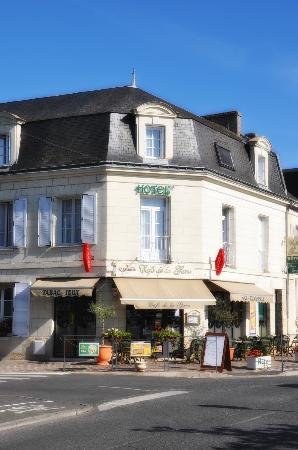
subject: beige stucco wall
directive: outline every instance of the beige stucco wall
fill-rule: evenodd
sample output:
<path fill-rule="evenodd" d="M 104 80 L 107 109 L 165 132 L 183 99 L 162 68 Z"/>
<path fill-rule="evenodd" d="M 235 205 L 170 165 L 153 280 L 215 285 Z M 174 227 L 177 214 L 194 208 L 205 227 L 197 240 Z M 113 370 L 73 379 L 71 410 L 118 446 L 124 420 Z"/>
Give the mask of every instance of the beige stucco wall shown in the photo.
<path fill-rule="evenodd" d="M 189 265 L 190 273 L 183 276 L 191 278 L 215 279 L 214 262 L 218 250 L 221 246 L 222 205 L 232 206 L 235 210 L 236 236 L 236 269 L 225 268 L 218 279 L 230 281 L 252 282 L 272 292 L 276 289 L 283 289 L 283 302 L 285 302 L 286 276 L 284 272 L 286 247 L 285 242 L 285 204 L 277 199 L 246 189 L 235 184 L 226 182 L 195 175 L 146 172 L 110 170 L 105 173 L 100 169 L 84 169 L 84 173 L 80 170 L 71 170 L 39 174 L 1 177 L 0 201 L 8 201 L 21 197 L 26 197 L 28 201 L 28 247 L 24 249 L 0 249 L 0 283 L 22 281 L 34 283 L 36 277 L 63 276 L 114 276 L 114 267 L 125 262 L 139 264 L 140 250 L 140 195 L 134 191 L 138 184 L 157 184 L 174 186 L 170 198 L 171 262 L 170 267 L 175 267 L 179 264 Z M 97 231 L 98 238 L 97 245 L 92 246 L 94 268 L 92 274 L 86 274 L 83 268 L 81 246 L 65 247 L 47 247 L 39 248 L 37 244 L 37 222 L 38 200 L 40 195 L 56 197 L 77 196 L 89 191 L 98 192 Z M 31 305 L 31 336 L 35 338 L 51 336 L 53 331 L 53 302 L 34 299 Z M 269 216 L 269 273 L 260 273 L 257 266 L 256 235 L 258 214 Z M 297 314 L 297 287 L 296 280 L 290 290 L 289 303 L 286 320 L 289 327 L 287 332 L 294 332 L 295 324 L 288 314 Z M 125 326 L 125 308 L 120 305 L 119 299 L 113 298 L 112 303 L 117 307 L 117 316 L 106 326 L 115 326 L 121 328 Z M 17 349 L 17 344 L 24 346 L 28 339 L 13 338 Z M 3 346 L 7 345 L 7 338 L 0 338 L 0 354 Z M 270 328 L 274 330 L 274 311 L 270 315 Z M 206 319 L 202 310 L 202 330 L 206 330 Z M 212 262 L 212 270 L 210 274 L 210 257 Z"/>

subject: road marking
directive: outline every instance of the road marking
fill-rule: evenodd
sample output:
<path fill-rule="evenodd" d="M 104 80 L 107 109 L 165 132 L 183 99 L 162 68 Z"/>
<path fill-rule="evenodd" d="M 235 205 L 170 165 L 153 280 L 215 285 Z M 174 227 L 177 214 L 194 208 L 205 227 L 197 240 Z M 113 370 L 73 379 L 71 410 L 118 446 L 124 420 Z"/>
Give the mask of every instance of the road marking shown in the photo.
<path fill-rule="evenodd" d="M 142 402 L 148 401 L 156 399 L 179 395 L 188 393 L 188 391 L 166 391 L 168 392 L 163 392 L 144 395 L 121 399 L 109 402 L 106 402 L 100 405 L 97 405 L 97 409 L 101 412 L 101 411 L 105 411 L 118 407 L 125 406 L 137 403 Z"/>
<path fill-rule="evenodd" d="M 55 407 L 51 405 L 48 405 L 48 403 L 54 403 L 54 401 L 49 400 L 45 400 L 39 403 L 36 401 L 32 401 L 17 403 L 8 404 L 4 405 L 0 405 L 0 413 L 11 412 L 17 414 L 23 414 L 27 412 L 38 411 L 47 411 L 60 409 L 64 409 L 66 407 Z"/>
<path fill-rule="evenodd" d="M 101 388 L 116 389 L 131 390 L 136 391 L 151 392 L 154 390 L 150 389 L 134 388 L 127 387 L 115 386 L 100 385 L 97 387 Z"/>
<path fill-rule="evenodd" d="M 249 419 L 242 420 L 237 422 L 233 423 L 233 425 L 236 425 L 249 422 L 260 419 L 261 418 L 266 416 L 271 415 L 276 413 L 276 411 L 272 411 L 261 415 L 256 416 Z"/>

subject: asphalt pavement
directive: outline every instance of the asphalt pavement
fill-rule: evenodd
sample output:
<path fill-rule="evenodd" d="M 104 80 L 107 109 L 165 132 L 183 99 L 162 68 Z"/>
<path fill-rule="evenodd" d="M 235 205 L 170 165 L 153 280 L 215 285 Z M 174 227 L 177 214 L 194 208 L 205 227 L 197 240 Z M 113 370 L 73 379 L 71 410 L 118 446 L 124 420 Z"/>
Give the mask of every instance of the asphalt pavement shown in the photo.
<path fill-rule="evenodd" d="M 153 449 L 157 448 L 170 449 L 192 448 L 213 449 L 256 448 L 280 450 L 297 448 L 298 436 L 298 404 L 297 400 L 298 376 L 220 377 L 206 378 L 143 376 L 134 373 L 115 377 L 108 373 L 94 373 L 67 373 L 63 375 L 47 374 L 43 376 L 19 375 L 18 379 L 13 376 L 0 385 L 0 411 L 15 403 L 16 409 L 1 412 L 0 449 L 98 449 Z"/>

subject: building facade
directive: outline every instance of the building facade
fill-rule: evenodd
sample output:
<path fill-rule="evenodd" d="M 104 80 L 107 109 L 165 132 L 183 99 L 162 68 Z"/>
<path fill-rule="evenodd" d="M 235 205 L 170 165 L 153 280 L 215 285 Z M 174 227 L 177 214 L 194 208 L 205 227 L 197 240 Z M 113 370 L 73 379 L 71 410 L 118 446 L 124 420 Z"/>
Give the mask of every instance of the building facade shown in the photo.
<path fill-rule="evenodd" d="M 183 332 L 185 348 L 191 339 L 217 326 L 208 322 L 208 308 L 221 299 L 239 316 L 239 322 L 228 332 L 234 337 L 252 334 L 295 333 L 297 300 L 296 279 L 289 279 L 286 269 L 288 213 L 294 200 L 288 196 L 277 157 L 267 138 L 241 134 L 239 113 L 235 112 L 199 117 L 135 87 L 124 87 L 61 96 L 0 104 L 0 290 L 1 294 L 0 351 L 1 356 L 34 358 L 39 353 L 48 358 L 63 356 L 64 336 L 91 336 L 99 333 L 89 309 L 90 302 L 104 302 L 115 307 L 116 314 L 106 325 L 132 331 L 134 339 L 151 340 L 154 330 L 168 326 Z M 91 271 L 85 271 L 81 244 L 88 244 L 93 257 Z M 220 273 L 216 271 L 215 260 L 220 249 L 224 250 L 224 267 Z M 77 356 L 76 347 L 68 345 L 68 356 Z M 293 224 L 298 217 L 293 213 Z"/>

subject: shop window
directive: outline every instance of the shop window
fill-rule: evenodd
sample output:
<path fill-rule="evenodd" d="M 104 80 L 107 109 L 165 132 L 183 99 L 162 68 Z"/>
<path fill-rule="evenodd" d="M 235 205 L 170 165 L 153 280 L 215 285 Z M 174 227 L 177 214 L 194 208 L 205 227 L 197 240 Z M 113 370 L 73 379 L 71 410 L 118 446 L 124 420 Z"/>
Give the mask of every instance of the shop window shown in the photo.
<path fill-rule="evenodd" d="M 225 265 L 229 267 L 235 267 L 235 249 L 234 230 L 235 226 L 234 225 L 234 209 L 228 206 L 223 206 L 222 211 L 222 237 L 223 247 L 225 254 Z"/>
<path fill-rule="evenodd" d="M 145 261 L 167 262 L 169 258 L 168 211 L 168 203 L 167 199 L 161 198 L 141 198 L 141 244 L 140 242 L 141 250 L 141 259 Z"/>
<path fill-rule="evenodd" d="M 268 316 L 267 304 L 265 303 L 258 303 L 259 323 L 259 334 L 261 337 L 266 336 L 267 336 Z"/>

